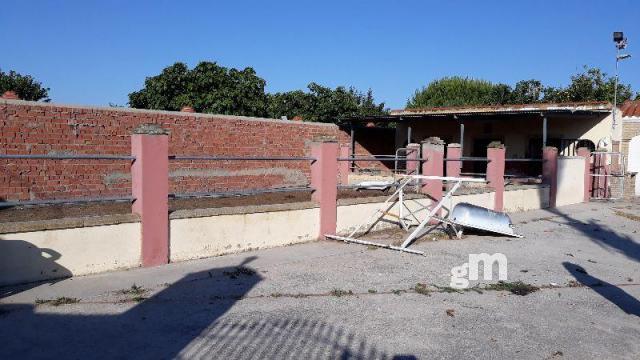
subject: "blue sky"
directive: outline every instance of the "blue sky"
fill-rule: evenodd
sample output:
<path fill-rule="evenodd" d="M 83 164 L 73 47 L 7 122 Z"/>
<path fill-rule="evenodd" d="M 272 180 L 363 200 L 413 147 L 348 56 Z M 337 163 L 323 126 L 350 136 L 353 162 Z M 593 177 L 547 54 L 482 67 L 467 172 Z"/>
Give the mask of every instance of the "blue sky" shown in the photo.
<path fill-rule="evenodd" d="M 560 1 L 331 1 L 278 0 L 264 1 L 124 1 L 36 1 L 22 0 L 3 3 L 0 13 L 0 68 L 33 75 L 51 89 L 50 95 L 54 102 L 99 105 L 127 103 L 127 94 L 142 87 L 145 77 L 154 75 L 173 62 L 182 61 L 192 66 L 203 60 L 215 61 L 227 67 L 253 67 L 267 82 L 269 92 L 299 89 L 314 81 L 327 86 L 352 85 L 362 90 L 372 88 L 378 101 L 385 101 L 390 108 L 402 108 L 414 90 L 441 76 L 462 75 L 512 84 L 520 79 L 537 78 L 550 85 L 562 85 L 585 64 L 600 67 L 608 73 L 613 73 L 615 49 L 611 37 L 614 30 L 624 31 L 629 39 L 628 51 L 635 56 L 621 65 L 621 79 L 640 92 L 640 1 Z"/>

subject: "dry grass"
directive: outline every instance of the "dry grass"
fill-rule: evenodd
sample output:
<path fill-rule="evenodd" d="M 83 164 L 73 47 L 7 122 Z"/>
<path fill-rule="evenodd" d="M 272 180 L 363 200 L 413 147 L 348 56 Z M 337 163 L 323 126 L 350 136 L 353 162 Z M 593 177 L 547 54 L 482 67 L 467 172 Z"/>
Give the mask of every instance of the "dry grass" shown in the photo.
<path fill-rule="evenodd" d="M 640 222 L 640 216 L 621 211 L 614 211 L 615 215 L 626 218 L 633 221 Z"/>

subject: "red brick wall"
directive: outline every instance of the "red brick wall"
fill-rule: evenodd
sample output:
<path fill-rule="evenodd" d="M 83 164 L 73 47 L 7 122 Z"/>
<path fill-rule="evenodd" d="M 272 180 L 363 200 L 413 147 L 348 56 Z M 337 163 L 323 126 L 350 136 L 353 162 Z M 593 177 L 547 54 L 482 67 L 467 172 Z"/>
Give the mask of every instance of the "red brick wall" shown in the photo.
<path fill-rule="evenodd" d="M 8 154 L 130 154 L 130 135 L 134 128 L 143 123 L 156 123 L 169 130 L 170 155 L 305 156 L 309 155 L 309 143 L 315 139 L 326 137 L 338 138 L 341 143 L 349 143 L 348 134 L 341 131 L 335 125 L 215 115 L 109 108 L 78 107 L 0 99 L 0 132 L 1 152 Z M 131 195 L 130 166 L 129 161 L 82 160 L 0 160 L 0 198 L 7 200 L 42 199 Z M 252 162 L 172 162 L 170 166 L 170 192 L 224 191 L 284 186 L 299 186 L 308 184 L 309 162 L 260 161 Z"/>

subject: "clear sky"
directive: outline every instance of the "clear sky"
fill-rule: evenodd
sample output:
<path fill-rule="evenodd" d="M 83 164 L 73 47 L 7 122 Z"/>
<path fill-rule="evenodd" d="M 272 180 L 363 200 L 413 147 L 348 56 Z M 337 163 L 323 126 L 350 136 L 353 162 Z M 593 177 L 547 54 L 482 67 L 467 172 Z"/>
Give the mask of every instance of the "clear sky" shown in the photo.
<path fill-rule="evenodd" d="M 50 96 L 54 102 L 99 105 L 127 103 L 127 94 L 142 87 L 145 77 L 158 74 L 162 68 L 180 60 L 192 66 L 203 60 L 215 61 L 227 67 L 253 67 L 267 82 L 267 92 L 284 91 L 303 88 L 312 81 L 328 86 L 352 85 L 362 90 L 373 89 L 376 100 L 386 102 L 390 108 L 402 108 L 414 90 L 441 76 L 462 75 L 512 84 L 520 79 L 536 78 L 549 85 L 562 85 L 584 65 L 597 66 L 613 74 L 615 50 L 612 40 L 612 31 L 624 31 L 629 39 L 628 51 L 635 56 L 621 65 L 621 79 L 640 92 L 640 1 L 539 0 L 523 1 L 332 1 L 277 0 L 263 1 L 189 1 L 81 0 L 39 1 L 5 1 L 0 8 L 0 68 L 33 75 L 51 89 Z"/>

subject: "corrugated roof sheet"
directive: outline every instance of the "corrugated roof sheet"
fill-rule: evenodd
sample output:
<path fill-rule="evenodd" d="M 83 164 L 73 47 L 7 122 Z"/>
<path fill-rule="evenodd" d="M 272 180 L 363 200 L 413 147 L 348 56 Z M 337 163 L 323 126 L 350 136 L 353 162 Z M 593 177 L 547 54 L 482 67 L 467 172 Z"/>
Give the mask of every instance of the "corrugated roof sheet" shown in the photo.
<path fill-rule="evenodd" d="M 631 100 L 624 102 L 620 108 L 622 113 L 623 118 L 624 117 L 640 117 L 640 100 L 630 101 Z"/>
<path fill-rule="evenodd" d="M 581 102 L 577 103 L 546 103 L 524 104 L 485 106 L 487 105 L 473 106 L 449 107 L 423 108 L 398 110 L 391 110 L 390 115 L 433 115 L 485 113 L 495 114 L 502 113 L 522 113 L 542 111 L 559 111 L 572 112 L 581 111 L 604 112 L 609 112 L 612 108 L 612 104 L 608 102 Z"/>

